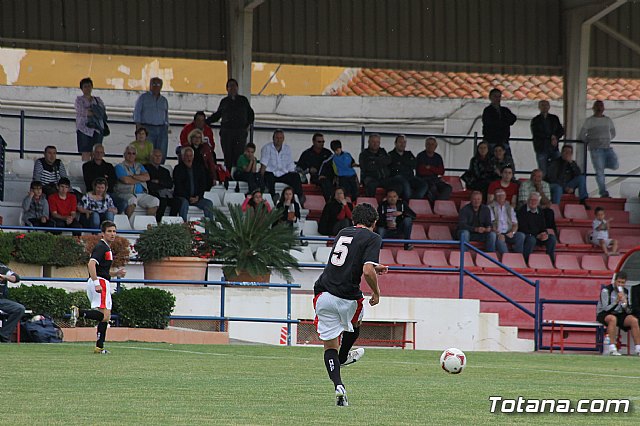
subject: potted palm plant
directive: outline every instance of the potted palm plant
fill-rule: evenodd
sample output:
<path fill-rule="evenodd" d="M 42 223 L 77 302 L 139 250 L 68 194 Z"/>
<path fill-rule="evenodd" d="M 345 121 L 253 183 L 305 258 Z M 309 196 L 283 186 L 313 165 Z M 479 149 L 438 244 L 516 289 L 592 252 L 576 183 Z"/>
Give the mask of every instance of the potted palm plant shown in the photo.
<path fill-rule="evenodd" d="M 260 207 L 256 209 L 250 208 L 244 213 L 239 205 L 230 205 L 228 215 L 218 209 L 214 209 L 214 216 L 215 222 L 207 222 L 205 236 L 210 246 L 216 251 L 216 260 L 221 261 L 224 265 L 222 269 L 226 280 L 231 281 L 256 282 L 269 282 L 271 272 L 273 271 L 288 281 L 292 281 L 291 269 L 299 270 L 297 260 L 288 252 L 298 243 L 295 231 L 288 224 L 278 223 L 283 213 L 279 210 L 275 209 L 269 212 L 264 208 Z"/>

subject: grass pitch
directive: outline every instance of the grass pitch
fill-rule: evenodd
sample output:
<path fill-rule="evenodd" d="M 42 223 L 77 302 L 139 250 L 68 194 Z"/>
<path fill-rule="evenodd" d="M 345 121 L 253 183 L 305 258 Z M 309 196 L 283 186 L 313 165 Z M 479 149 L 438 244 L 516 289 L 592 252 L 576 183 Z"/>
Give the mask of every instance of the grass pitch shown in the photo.
<path fill-rule="evenodd" d="M 133 343 L 109 344 L 112 355 L 93 355 L 91 344 L 40 344 L 0 345 L 2 425 L 66 424 L 228 425 L 395 424 L 439 425 L 468 424 L 633 424 L 640 421 L 640 357 L 609 357 L 565 354 L 467 353 L 469 364 L 461 375 L 448 375 L 438 366 L 439 352 L 368 349 L 362 361 L 341 370 L 347 388 L 350 407 L 335 407 L 333 387 L 326 374 L 320 347 L 221 346 L 150 344 Z M 631 398 L 633 406 L 631 414 L 490 414 L 489 395 L 510 398 L 558 398 L 576 400 L 583 398 Z"/>

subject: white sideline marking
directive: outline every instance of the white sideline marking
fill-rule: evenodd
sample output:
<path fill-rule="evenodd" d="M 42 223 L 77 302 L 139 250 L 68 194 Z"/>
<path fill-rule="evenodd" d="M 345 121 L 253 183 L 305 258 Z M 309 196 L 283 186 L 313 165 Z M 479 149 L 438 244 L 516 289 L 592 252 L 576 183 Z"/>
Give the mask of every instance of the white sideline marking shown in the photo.
<path fill-rule="evenodd" d="M 520 371 L 525 370 L 539 372 L 545 372 L 561 374 L 601 377 L 609 377 L 625 379 L 631 379 L 635 380 L 640 379 L 640 376 L 628 376 L 596 373 L 572 371 L 544 369 L 526 369 L 518 367 L 488 366 L 467 366 L 467 368 L 492 369 L 507 369 Z M 204 352 L 176 349 L 156 348 L 152 348 L 129 346 L 118 346 L 118 348 L 137 350 L 155 351 L 181 353 L 199 355 L 208 355 L 228 357 L 232 355 L 226 353 Z M 316 358 L 291 357 L 254 355 L 240 354 L 234 354 L 233 357 L 240 357 L 262 359 L 271 359 L 280 360 L 284 359 L 307 360 L 312 360 Z M 411 365 L 420 365 L 424 367 L 425 363 L 405 361 L 381 361 L 380 363 L 388 364 Z"/>

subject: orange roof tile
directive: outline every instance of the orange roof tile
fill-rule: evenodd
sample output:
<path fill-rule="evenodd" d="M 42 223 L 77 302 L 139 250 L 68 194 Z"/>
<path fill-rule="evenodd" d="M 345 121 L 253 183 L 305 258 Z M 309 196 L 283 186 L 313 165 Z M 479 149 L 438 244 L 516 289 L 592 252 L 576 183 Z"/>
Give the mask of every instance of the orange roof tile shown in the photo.
<path fill-rule="evenodd" d="M 543 99 L 560 100 L 563 94 L 563 82 L 560 76 L 494 74 L 412 71 L 364 68 L 358 70 L 347 83 L 331 91 L 331 95 L 342 96 L 410 96 L 436 98 L 470 98 L 479 99 L 486 98 L 490 89 L 495 87 L 503 90 L 503 99 Z M 589 78 L 587 95 L 589 100 L 640 100 L 640 79 L 613 78 Z"/>

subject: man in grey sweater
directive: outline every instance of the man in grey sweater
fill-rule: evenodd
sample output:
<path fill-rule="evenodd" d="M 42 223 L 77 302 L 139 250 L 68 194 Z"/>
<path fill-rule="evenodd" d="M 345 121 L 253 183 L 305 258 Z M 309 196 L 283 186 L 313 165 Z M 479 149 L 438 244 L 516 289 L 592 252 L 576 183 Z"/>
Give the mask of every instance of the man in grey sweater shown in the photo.
<path fill-rule="evenodd" d="M 591 159 L 596 175 L 596 182 L 598 186 L 600 197 L 609 197 L 609 192 L 606 190 L 604 168 L 615 170 L 619 169 L 618 158 L 614 151 L 610 146 L 612 140 L 616 134 L 613 122 L 610 118 L 604 115 L 604 105 L 603 101 L 598 100 L 593 103 L 593 116 L 587 118 L 580 132 L 579 139 L 583 140 L 587 145 L 588 150 L 591 152 Z"/>

